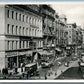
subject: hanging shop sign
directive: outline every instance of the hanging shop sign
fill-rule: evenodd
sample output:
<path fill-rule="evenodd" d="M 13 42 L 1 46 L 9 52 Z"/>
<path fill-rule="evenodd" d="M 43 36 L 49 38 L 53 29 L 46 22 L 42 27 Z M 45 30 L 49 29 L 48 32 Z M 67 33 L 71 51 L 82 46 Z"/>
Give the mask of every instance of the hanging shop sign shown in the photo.
<path fill-rule="evenodd" d="M 6 53 L 7 57 L 17 56 L 19 54 L 16 52 L 8 52 Z"/>
<path fill-rule="evenodd" d="M 66 49 L 70 49 L 70 47 L 66 47 Z"/>

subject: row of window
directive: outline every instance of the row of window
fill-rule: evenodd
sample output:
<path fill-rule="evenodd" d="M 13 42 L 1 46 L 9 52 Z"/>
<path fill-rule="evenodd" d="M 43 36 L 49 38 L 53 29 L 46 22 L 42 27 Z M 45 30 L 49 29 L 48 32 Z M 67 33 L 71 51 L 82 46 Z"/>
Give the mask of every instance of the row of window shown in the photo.
<path fill-rule="evenodd" d="M 35 43 L 31 43 L 30 41 L 16 41 L 12 40 L 14 41 L 6 41 L 6 50 L 10 50 L 21 49 L 34 48 L 38 47 L 36 48 L 43 47 L 43 41 L 38 41 L 37 43 L 38 45 L 35 44 L 36 45 L 32 45 Z"/>
<path fill-rule="evenodd" d="M 20 21 L 24 22 L 35 25 L 36 26 L 40 27 L 42 23 L 43 22 L 39 19 L 38 19 L 35 17 L 28 15 L 27 15 L 13 11 L 11 10 L 7 10 L 7 17 L 10 18 Z"/>
<path fill-rule="evenodd" d="M 25 36 L 23 35 L 30 36 L 36 36 L 40 37 L 42 34 L 41 35 L 42 31 L 42 30 L 37 29 L 33 28 L 35 29 L 30 28 L 26 28 L 21 26 L 18 26 L 7 24 L 6 34 L 18 35 L 22 35 Z"/>

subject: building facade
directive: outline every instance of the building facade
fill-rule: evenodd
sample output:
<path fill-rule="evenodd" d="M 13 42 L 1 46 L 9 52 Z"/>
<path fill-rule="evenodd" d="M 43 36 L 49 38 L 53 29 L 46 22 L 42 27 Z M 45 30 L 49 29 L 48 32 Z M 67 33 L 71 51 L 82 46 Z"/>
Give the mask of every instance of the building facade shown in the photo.
<path fill-rule="evenodd" d="M 73 54 L 74 52 L 77 56 L 77 48 L 81 46 L 82 44 L 82 31 L 81 27 L 77 26 L 76 23 L 72 23 L 74 24 L 67 24 L 67 28 L 68 36 L 68 45 L 70 48 L 70 52 L 71 50 Z"/>
<path fill-rule="evenodd" d="M 57 14 L 55 14 L 55 24 L 56 38 L 56 48 L 60 48 L 64 53 L 65 48 L 67 44 L 67 38 L 66 31 L 66 27 L 67 19 L 65 15 L 60 15 L 60 16 Z"/>
<path fill-rule="evenodd" d="M 54 54 L 55 42 L 55 30 L 54 23 L 55 17 L 54 19 L 55 10 L 51 7 L 48 5 L 40 5 L 40 11 L 42 15 L 43 27 L 42 25 L 43 31 L 43 50 L 45 50 L 49 52 L 53 52 Z"/>
<path fill-rule="evenodd" d="M 40 49 L 42 49 L 43 45 L 42 36 L 42 17 L 39 13 L 39 7 L 36 5 L 24 5 L 26 6 L 22 5 L 4 5 L 0 6 L 0 11 L 3 11 L 1 12 L 0 13 L 1 18 L 0 21 L 2 24 L 0 26 L 0 42 L 1 46 L 0 51 L 0 68 L 2 69 L 6 67 L 10 69 L 14 68 L 15 67 L 21 68 L 19 67 L 21 67 L 21 63 L 29 63 L 34 61 L 34 56 L 33 52 L 35 52 Z"/>

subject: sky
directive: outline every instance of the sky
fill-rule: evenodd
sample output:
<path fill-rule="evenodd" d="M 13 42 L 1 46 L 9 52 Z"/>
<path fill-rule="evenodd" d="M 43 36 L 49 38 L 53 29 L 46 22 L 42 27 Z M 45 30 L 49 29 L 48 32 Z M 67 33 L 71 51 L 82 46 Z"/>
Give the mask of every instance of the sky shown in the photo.
<path fill-rule="evenodd" d="M 67 18 L 67 22 L 69 23 L 73 23 L 76 22 L 79 27 L 80 25 L 83 29 L 84 25 L 84 2 L 57 2 L 51 5 L 56 11 L 59 15 L 64 14 L 65 14 Z"/>

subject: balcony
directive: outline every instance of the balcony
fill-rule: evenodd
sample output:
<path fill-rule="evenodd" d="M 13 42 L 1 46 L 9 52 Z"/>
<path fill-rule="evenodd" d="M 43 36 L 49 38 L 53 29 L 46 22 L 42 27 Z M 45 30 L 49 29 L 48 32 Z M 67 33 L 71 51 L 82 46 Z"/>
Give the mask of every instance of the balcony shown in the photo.
<path fill-rule="evenodd" d="M 32 25 L 31 23 L 30 27 L 34 28 L 38 28 L 39 30 L 39 27 L 35 25 Z"/>
<path fill-rule="evenodd" d="M 55 47 L 55 44 L 46 44 L 42 46 L 44 47 L 42 48 L 47 49 L 53 47 Z"/>
<path fill-rule="evenodd" d="M 44 34 L 42 35 L 47 36 L 53 36 L 51 37 L 56 36 L 55 33 L 56 32 L 48 32 L 46 31 L 42 33 Z"/>
<path fill-rule="evenodd" d="M 36 46 L 28 46 L 27 48 L 23 48 L 11 49 L 5 49 L 6 52 L 16 51 L 20 51 L 31 50 L 36 49 Z"/>
<path fill-rule="evenodd" d="M 42 36 L 37 35 L 39 36 L 35 35 L 37 36 L 33 35 L 29 35 L 17 34 L 5 34 L 5 36 L 9 36 L 12 37 L 10 36 L 15 37 L 19 37 L 32 38 L 42 38 Z"/>

